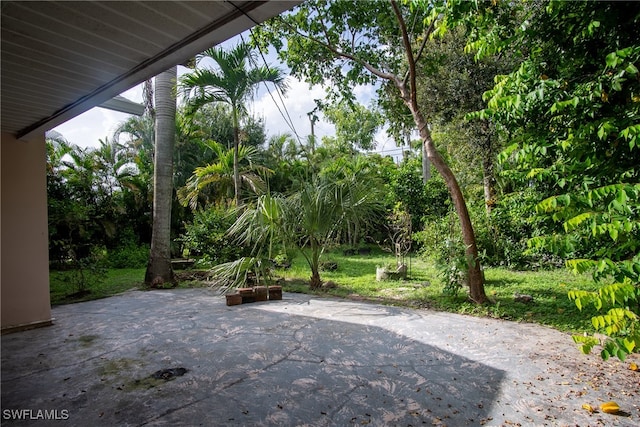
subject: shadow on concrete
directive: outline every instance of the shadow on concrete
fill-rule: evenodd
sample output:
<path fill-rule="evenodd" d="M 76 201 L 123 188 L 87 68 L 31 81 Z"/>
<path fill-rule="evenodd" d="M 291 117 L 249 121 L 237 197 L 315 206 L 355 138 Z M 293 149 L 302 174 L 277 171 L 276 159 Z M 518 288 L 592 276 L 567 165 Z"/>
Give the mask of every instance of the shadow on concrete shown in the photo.
<path fill-rule="evenodd" d="M 312 308 L 308 297 L 286 296 L 284 301 L 225 307 L 223 299 L 200 290 L 133 292 L 107 299 L 53 308 L 57 323 L 53 327 L 2 336 L 2 395 L 3 425 L 280 425 L 339 426 L 358 425 L 429 425 L 472 426 L 486 422 L 505 375 L 503 371 L 394 331 L 412 327 L 412 314 L 394 308 L 336 301 Z M 169 381 L 150 377 L 161 369 L 187 368 L 187 372 Z M 31 410 L 28 421 L 10 420 L 21 413 L 6 410 Z M 379 326 L 377 319 L 382 319 L 393 327 Z M 56 416 L 59 420 L 32 419 Z"/>

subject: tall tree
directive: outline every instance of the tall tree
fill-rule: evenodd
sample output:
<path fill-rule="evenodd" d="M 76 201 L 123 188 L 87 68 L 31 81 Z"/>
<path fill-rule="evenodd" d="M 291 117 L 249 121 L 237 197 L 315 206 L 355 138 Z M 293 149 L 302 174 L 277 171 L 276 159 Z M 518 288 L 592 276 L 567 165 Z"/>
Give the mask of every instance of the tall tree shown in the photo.
<path fill-rule="evenodd" d="M 579 308 L 591 302 L 598 310 L 607 309 L 606 314 L 593 317 L 592 322 L 597 331 L 608 337 L 603 346 L 602 357 L 616 356 L 623 360 L 628 353 L 640 351 L 640 71 L 640 43 L 638 37 L 640 22 L 640 5 L 636 2 L 551 2 L 526 9 L 528 14 L 509 39 L 524 53 L 520 66 L 511 73 L 496 80 L 496 85 L 487 95 L 487 108 L 478 115 L 492 118 L 512 135 L 513 143 L 501 156 L 513 175 L 520 175 L 526 185 L 539 187 L 549 196 L 535 207 L 538 214 L 557 223 L 555 233 L 531 239 L 532 246 L 556 251 L 571 258 L 566 265 L 576 272 L 591 271 L 601 287 L 597 292 L 573 291 L 569 294 Z M 499 50 L 503 46 L 492 36 L 499 27 L 491 16 L 475 14 L 471 17 L 480 37 L 471 46 L 481 53 Z M 575 338 L 586 352 L 599 343 L 598 339 L 581 335 Z"/>
<path fill-rule="evenodd" d="M 474 231 L 464 197 L 457 180 L 450 168 L 436 148 L 425 116 L 419 104 L 417 88 L 417 64 L 422 58 L 423 44 L 433 35 L 439 14 L 429 14 L 420 8 L 403 7 L 396 2 L 365 2 L 312 0 L 305 2 L 292 13 L 272 19 L 254 37 L 257 43 L 269 42 L 274 45 L 283 59 L 287 61 L 294 75 L 305 79 L 312 84 L 326 84 L 334 97 L 352 100 L 354 96 L 353 89 L 355 85 L 386 81 L 393 87 L 394 92 L 410 112 L 415 126 L 418 130 L 428 158 L 443 178 L 451 195 L 460 223 L 468 261 L 468 281 L 470 298 L 478 304 L 487 302 Z"/>
<path fill-rule="evenodd" d="M 234 177 L 235 199 L 236 205 L 240 206 L 240 188 L 241 184 L 238 166 L 238 151 L 240 144 L 240 123 L 246 111 L 246 102 L 261 82 L 270 82 L 284 90 L 286 86 L 286 80 L 284 74 L 279 69 L 267 66 L 249 68 L 250 63 L 256 63 L 253 53 L 249 45 L 242 43 L 237 45 L 228 52 L 219 47 L 210 48 L 197 57 L 198 66 L 207 59 L 213 61 L 217 68 L 199 68 L 181 77 L 181 83 L 182 92 L 186 95 L 188 108 L 195 111 L 205 105 L 213 103 L 225 103 L 231 106 L 233 122 L 234 162 Z"/>
<path fill-rule="evenodd" d="M 464 52 L 468 31 L 461 26 L 447 32 L 444 36 L 432 39 L 425 46 L 423 55 L 425 59 L 419 64 L 418 93 L 420 104 L 436 129 L 441 129 L 448 135 L 455 134 L 460 135 L 460 143 L 451 148 L 461 151 L 471 158 L 464 163 L 465 167 L 477 170 L 477 162 L 482 165 L 482 178 L 486 207 L 489 214 L 496 198 L 494 165 L 500 147 L 495 126 L 488 118 L 483 119 L 465 120 L 465 115 L 484 108 L 483 94 L 494 86 L 494 76 L 509 73 L 513 67 L 512 55 L 507 54 L 487 56 L 477 61 L 472 53 Z"/>
<path fill-rule="evenodd" d="M 145 276 L 145 283 L 153 287 L 162 287 L 166 282 L 175 286 L 176 282 L 171 263 L 171 210 L 173 194 L 173 149 L 175 137 L 176 102 L 176 92 L 175 87 L 177 75 L 177 68 L 175 66 L 155 77 L 155 102 L 156 120 L 154 168 L 153 223 L 150 255 Z"/>
<path fill-rule="evenodd" d="M 337 105 L 328 107 L 324 109 L 324 116 L 336 127 L 336 139 L 339 145 L 347 145 L 354 148 L 364 150 L 373 150 L 376 145 L 374 137 L 377 131 L 384 122 L 382 115 L 379 111 L 365 107 L 364 105 L 357 103 L 348 104 L 342 103 Z"/>

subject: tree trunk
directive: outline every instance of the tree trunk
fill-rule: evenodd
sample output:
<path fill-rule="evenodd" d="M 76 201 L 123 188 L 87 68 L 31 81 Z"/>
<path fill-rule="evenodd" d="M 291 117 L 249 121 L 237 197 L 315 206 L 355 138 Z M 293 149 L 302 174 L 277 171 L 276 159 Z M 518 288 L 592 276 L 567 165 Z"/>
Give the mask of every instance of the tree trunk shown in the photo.
<path fill-rule="evenodd" d="M 422 171 L 423 183 L 426 184 L 431 177 L 431 175 L 430 164 L 425 145 L 423 143 L 422 164 Z"/>
<path fill-rule="evenodd" d="M 435 147 L 427 123 L 418 106 L 418 97 L 416 87 L 416 58 L 413 53 L 406 26 L 402 14 L 396 1 L 392 0 L 391 4 L 399 24 L 409 67 L 407 77 L 401 80 L 398 76 L 378 72 L 379 76 L 392 81 L 400 92 L 400 97 L 411 112 L 420 135 L 429 160 L 444 179 L 455 207 L 460 223 L 468 261 L 468 282 L 470 298 L 477 304 L 482 304 L 488 302 L 484 289 L 483 278 L 479 262 L 475 236 L 464 197 L 455 176 Z M 431 26 L 428 33 L 434 28 Z"/>
<path fill-rule="evenodd" d="M 155 102 L 156 106 L 154 172 L 153 221 L 150 256 L 145 276 L 145 283 L 152 287 L 163 287 L 166 282 L 174 286 L 176 283 L 171 264 L 170 236 L 171 222 L 171 213 L 173 190 L 173 148 L 175 136 L 176 95 L 175 88 L 177 73 L 177 68 L 173 67 L 156 77 Z"/>
<path fill-rule="evenodd" d="M 487 156 L 483 156 L 482 162 L 483 170 L 483 181 L 485 204 L 487 214 L 491 213 L 492 209 L 496 202 L 495 197 L 495 178 L 493 172 L 493 163 L 492 159 Z"/>
<path fill-rule="evenodd" d="M 316 290 L 321 288 L 322 287 L 322 283 L 319 272 L 317 271 L 313 271 L 311 276 L 310 279 L 310 289 L 312 290 Z"/>
<path fill-rule="evenodd" d="M 310 278 L 310 289 L 315 290 L 321 288 L 322 284 L 319 271 L 320 267 L 320 254 L 321 248 L 317 241 L 313 237 L 311 240 L 311 261 L 310 266 L 312 274 Z"/>
<path fill-rule="evenodd" d="M 482 158 L 484 195 L 487 214 L 491 213 L 492 209 L 496 202 L 495 197 L 495 189 L 496 181 L 494 173 L 494 160 L 493 149 L 494 145 L 492 132 L 489 126 L 489 121 L 483 120 L 481 129 L 482 129 L 481 135 L 484 139 L 480 145 Z"/>
<path fill-rule="evenodd" d="M 239 167 L 238 163 L 239 149 L 239 124 L 238 113 L 236 107 L 232 105 L 234 126 L 233 135 L 234 141 L 233 164 L 233 169 L 234 191 L 235 203 L 237 207 L 240 206 L 240 188 Z"/>
<path fill-rule="evenodd" d="M 468 282 L 470 298 L 477 304 L 481 304 L 489 302 L 484 290 L 484 282 L 478 257 L 478 253 L 475 236 L 465 200 L 456 178 L 451 170 L 435 147 L 426 121 L 419 110 L 418 110 L 409 102 L 406 103 L 412 113 L 429 160 L 440 174 L 443 178 L 448 189 L 455 207 L 461 226 L 463 241 L 466 247 L 466 255 L 468 259 Z"/>

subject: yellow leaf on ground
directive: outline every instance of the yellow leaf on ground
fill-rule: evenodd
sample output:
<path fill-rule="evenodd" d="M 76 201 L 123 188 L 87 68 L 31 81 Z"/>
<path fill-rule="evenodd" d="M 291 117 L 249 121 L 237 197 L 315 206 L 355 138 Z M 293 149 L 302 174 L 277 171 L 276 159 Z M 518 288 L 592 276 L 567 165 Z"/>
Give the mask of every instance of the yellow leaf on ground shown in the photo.
<path fill-rule="evenodd" d="M 637 364 L 633 362 L 631 362 L 629 368 L 630 370 L 634 371 L 638 371 L 639 369 Z"/>
<path fill-rule="evenodd" d="M 620 407 L 617 403 L 613 401 L 609 401 L 604 403 L 600 405 L 601 410 L 606 413 L 613 414 L 614 414 L 620 411 Z"/>
<path fill-rule="evenodd" d="M 596 411 L 596 409 L 592 406 L 589 404 L 586 403 L 582 405 L 582 408 L 592 413 Z"/>

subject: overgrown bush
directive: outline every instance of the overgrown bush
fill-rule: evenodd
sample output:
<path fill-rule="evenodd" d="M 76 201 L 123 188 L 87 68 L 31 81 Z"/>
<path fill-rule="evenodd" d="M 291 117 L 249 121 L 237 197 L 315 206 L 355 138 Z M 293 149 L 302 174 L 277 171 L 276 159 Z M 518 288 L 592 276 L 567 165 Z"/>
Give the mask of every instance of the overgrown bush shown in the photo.
<path fill-rule="evenodd" d="M 200 258 L 199 263 L 215 265 L 236 260 L 244 256 L 248 255 L 248 250 L 234 243 L 227 235 L 227 231 L 234 222 L 237 217 L 226 209 L 219 207 L 211 207 L 205 210 L 195 212 L 193 222 L 185 224 L 185 232 L 178 240 L 182 242 L 184 247 L 189 253 L 190 256 L 194 256 Z"/>
<path fill-rule="evenodd" d="M 92 288 L 104 282 L 106 278 L 106 272 L 103 248 L 94 247 L 85 255 L 81 257 L 71 248 L 68 252 L 64 262 L 56 262 L 51 266 L 59 271 L 59 275 L 66 283 L 71 284 L 76 296 L 81 296 L 91 293 Z"/>
<path fill-rule="evenodd" d="M 138 244 L 131 243 L 109 250 L 106 259 L 106 263 L 109 268 L 141 268 L 146 267 L 149 259 L 149 254 L 150 248 L 148 244 Z"/>
<path fill-rule="evenodd" d="M 443 293 L 452 296 L 456 296 L 462 287 L 466 285 L 468 266 L 464 245 L 462 241 L 457 217 L 452 210 L 441 217 L 429 217 L 430 219 L 425 221 L 424 230 L 414 234 L 414 239 L 420 247 L 420 254 L 423 258 L 433 260 L 444 284 Z"/>
<path fill-rule="evenodd" d="M 452 208 L 452 204 L 449 192 L 444 181 L 440 175 L 436 173 L 424 184 L 423 196 L 424 204 L 425 202 L 423 216 L 429 218 L 438 218 L 446 216 Z"/>
<path fill-rule="evenodd" d="M 410 157 L 402 163 L 396 172 L 391 184 L 391 189 L 396 203 L 400 202 L 411 216 L 412 220 L 412 229 L 417 230 L 421 229 L 423 224 L 422 219 L 428 208 L 428 203 L 426 198 L 425 189 L 422 179 L 422 164 L 420 159 L 416 157 Z"/>
<path fill-rule="evenodd" d="M 484 206 L 470 206 L 479 250 L 483 255 L 483 264 L 524 270 L 546 268 L 555 268 L 563 264 L 563 258 L 544 249 L 533 249 L 527 244 L 530 238 L 549 232 L 551 225 L 547 219 L 534 215 L 536 205 L 540 200 L 541 195 L 532 189 L 503 195 L 492 209 L 491 214 L 487 215 Z"/>

